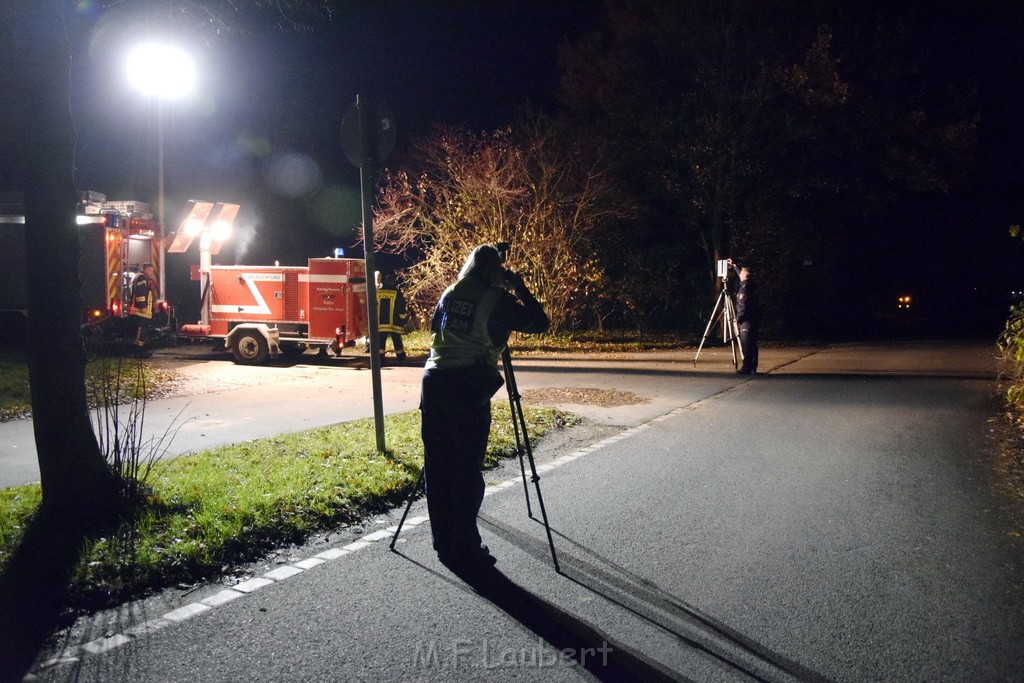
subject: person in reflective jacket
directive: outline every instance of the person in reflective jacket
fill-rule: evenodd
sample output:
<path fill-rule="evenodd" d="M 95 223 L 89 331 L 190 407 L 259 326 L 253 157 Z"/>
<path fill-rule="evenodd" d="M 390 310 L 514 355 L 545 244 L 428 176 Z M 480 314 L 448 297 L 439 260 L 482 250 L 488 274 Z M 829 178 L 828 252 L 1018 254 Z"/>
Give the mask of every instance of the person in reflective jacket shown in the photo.
<path fill-rule="evenodd" d="M 145 347 L 148 335 L 148 329 L 152 321 L 155 307 L 156 291 L 156 273 L 153 264 L 147 263 L 133 281 L 131 291 L 131 298 L 128 312 L 133 330 L 135 353 L 141 357 L 148 357 L 152 355 Z"/>
<path fill-rule="evenodd" d="M 380 272 L 376 272 L 378 323 L 378 344 L 381 360 L 385 358 L 387 339 L 391 339 L 394 352 L 399 361 L 404 361 L 406 357 L 402 336 L 406 331 L 409 316 L 404 295 L 398 285 L 394 276 L 390 275 L 381 277 Z"/>
<path fill-rule="evenodd" d="M 431 320 L 431 347 L 422 380 L 421 405 L 421 434 L 424 447 L 424 469 L 427 501 L 434 547 L 442 563 L 455 570 L 484 569 L 495 561 L 481 541 L 476 518 L 484 496 L 483 464 L 491 422 L 491 398 L 504 382 L 496 366 L 511 331 L 543 334 L 549 327 L 548 317 L 519 274 L 503 268 L 501 255 L 495 246 L 486 243 L 472 250 L 455 282 L 443 292 Z"/>

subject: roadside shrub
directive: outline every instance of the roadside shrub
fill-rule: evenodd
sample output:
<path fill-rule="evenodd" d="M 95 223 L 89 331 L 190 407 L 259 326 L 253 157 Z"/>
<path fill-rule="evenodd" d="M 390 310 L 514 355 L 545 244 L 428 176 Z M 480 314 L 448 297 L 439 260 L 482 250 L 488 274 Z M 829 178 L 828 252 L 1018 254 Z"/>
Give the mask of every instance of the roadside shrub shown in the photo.
<path fill-rule="evenodd" d="M 1007 400 L 1011 405 L 1020 409 L 1024 409 L 1024 305 L 1015 305 L 1011 310 L 1005 328 L 998 341 L 999 355 L 1001 363 L 1000 375 L 1005 384 Z"/>

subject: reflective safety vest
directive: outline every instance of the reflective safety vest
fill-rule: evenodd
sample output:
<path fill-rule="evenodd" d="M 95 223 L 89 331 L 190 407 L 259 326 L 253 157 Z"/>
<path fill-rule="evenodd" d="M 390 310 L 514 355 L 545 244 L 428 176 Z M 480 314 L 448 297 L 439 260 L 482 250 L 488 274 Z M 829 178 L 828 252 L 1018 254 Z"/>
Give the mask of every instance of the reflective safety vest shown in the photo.
<path fill-rule="evenodd" d="M 430 354 L 425 367 L 438 369 L 468 367 L 483 360 L 495 367 L 502 349 L 495 345 L 488 331 L 488 322 L 503 291 L 480 281 L 474 277 L 464 277 L 445 290 L 434 313 Z"/>
<path fill-rule="evenodd" d="M 154 306 L 153 293 L 153 285 L 148 275 L 144 274 L 140 274 L 133 283 L 132 290 L 132 294 L 129 309 L 129 315 L 148 319 L 152 319 Z"/>
<path fill-rule="evenodd" d="M 404 301 L 400 300 L 397 290 L 391 289 L 378 289 L 377 293 L 378 311 L 378 332 L 383 333 L 390 333 L 405 334 L 405 322 L 408 316 L 405 311 Z"/>

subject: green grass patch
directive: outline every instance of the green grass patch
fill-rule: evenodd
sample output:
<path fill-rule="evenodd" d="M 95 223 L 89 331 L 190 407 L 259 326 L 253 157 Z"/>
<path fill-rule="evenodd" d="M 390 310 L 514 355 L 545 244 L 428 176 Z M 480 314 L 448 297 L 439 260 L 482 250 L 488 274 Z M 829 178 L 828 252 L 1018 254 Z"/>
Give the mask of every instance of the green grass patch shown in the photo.
<path fill-rule="evenodd" d="M 26 524 L 28 520 L 41 502 L 41 493 L 39 484 L 32 484 L 4 489 L 0 489 L 0 568 L 4 565 L 10 554 L 20 541 Z"/>
<path fill-rule="evenodd" d="M 90 360 L 87 364 L 85 373 L 87 397 L 91 406 L 96 407 L 99 402 L 98 396 L 107 395 L 121 402 L 128 402 L 136 398 L 151 397 L 153 393 L 171 374 L 137 358 L 100 357 Z M 4 350 L 0 355 L 0 422 L 31 416 L 31 402 L 27 361 L 24 354 L 19 351 Z M 109 393 L 103 394 L 103 386 L 111 388 Z"/>
<path fill-rule="evenodd" d="M 0 421 L 14 419 L 24 416 L 30 409 L 29 373 L 23 354 L 6 352 L 0 356 Z"/>
<path fill-rule="evenodd" d="M 74 579 L 75 608 L 94 609 L 119 603 L 167 586 L 214 578 L 243 563 L 255 561 L 274 548 L 302 542 L 315 532 L 337 528 L 399 505 L 407 497 L 418 478 L 422 460 L 418 410 L 385 417 L 388 455 L 377 454 L 373 419 L 366 419 L 294 434 L 251 441 L 159 463 L 149 480 L 153 493 L 118 535 L 96 541 L 87 549 Z M 38 484 L 5 489 L 0 494 L 0 567 L 17 544 L 26 520 L 39 502 Z M 495 402 L 487 468 L 517 454 L 508 403 Z M 578 418 L 554 409 L 523 407 L 533 443 L 551 430 L 574 424 Z"/>

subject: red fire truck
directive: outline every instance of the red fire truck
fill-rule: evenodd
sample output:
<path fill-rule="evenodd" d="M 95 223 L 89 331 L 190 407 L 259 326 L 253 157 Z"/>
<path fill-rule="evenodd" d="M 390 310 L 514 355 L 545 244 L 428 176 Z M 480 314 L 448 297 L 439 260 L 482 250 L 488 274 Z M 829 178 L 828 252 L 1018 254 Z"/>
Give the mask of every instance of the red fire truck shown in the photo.
<path fill-rule="evenodd" d="M 199 266 L 193 268 L 193 279 L 200 282 L 200 322 L 180 327 L 179 338 L 191 340 L 214 340 L 232 353 L 237 363 L 251 365 L 262 364 L 281 355 L 297 355 L 310 348 L 341 355 L 342 348 L 354 346 L 356 339 L 366 336 L 366 305 L 367 287 L 364 261 L 357 259 L 333 258 L 312 258 L 305 267 L 213 265 L 212 260 L 228 237 L 240 207 L 236 204 L 191 200 L 186 217 L 168 245 L 168 253 L 183 253 L 197 240 L 199 245 Z"/>
<path fill-rule="evenodd" d="M 201 271 L 194 273 L 203 284 L 202 319 L 198 324 L 183 325 L 180 330 L 181 337 L 196 339 L 221 339 L 237 363 L 253 365 L 264 363 L 281 355 L 296 355 L 311 347 L 341 355 L 342 348 L 353 346 L 356 339 L 366 335 L 366 288 L 365 267 L 362 260 L 342 258 L 312 258 L 306 267 L 269 266 L 210 266 L 206 278 Z"/>
<path fill-rule="evenodd" d="M 108 200 L 101 192 L 82 192 L 77 219 L 79 227 L 81 292 L 83 300 L 83 322 L 88 330 L 108 335 L 120 333 L 128 313 L 128 304 L 132 285 L 145 263 L 152 263 L 157 271 L 157 282 L 161 282 L 162 229 L 150 212 L 148 204 L 132 200 Z M 27 308 L 25 245 L 25 224 L 20 193 L 4 192 L 0 194 L 0 311 L 7 321 L 23 318 Z M 158 300 L 156 326 L 168 323 L 170 308 L 161 295 Z"/>

